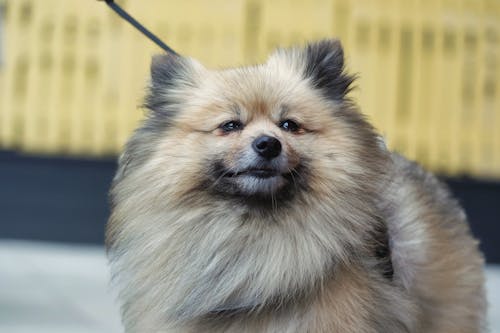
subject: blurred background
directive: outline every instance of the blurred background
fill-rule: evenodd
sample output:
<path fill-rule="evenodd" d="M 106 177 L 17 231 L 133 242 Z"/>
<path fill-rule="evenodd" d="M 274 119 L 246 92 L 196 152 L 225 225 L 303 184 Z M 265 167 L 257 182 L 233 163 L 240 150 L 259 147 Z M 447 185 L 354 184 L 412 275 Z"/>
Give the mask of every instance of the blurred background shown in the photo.
<path fill-rule="evenodd" d="M 104 3 L 93 0 L 0 0 L 0 332 L 120 332 L 117 307 L 107 286 L 108 274 L 103 246 L 104 228 L 108 214 L 107 191 L 115 169 L 115 160 L 128 136 L 144 115 L 144 110 L 139 107 L 148 78 L 151 56 L 162 51 L 109 10 Z M 358 73 L 357 89 L 351 93 L 364 112 L 386 138 L 390 147 L 419 162 L 445 180 L 465 208 L 475 235 L 479 238 L 488 262 L 488 289 L 491 306 L 489 315 L 493 332 L 500 332 L 500 227 L 500 0 L 229 0 L 116 0 L 119 4 L 181 54 L 196 58 L 209 67 L 217 68 L 262 62 L 275 47 L 292 45 L 327 37 L 339 37 L 345 48 L 349 72 Z"/>

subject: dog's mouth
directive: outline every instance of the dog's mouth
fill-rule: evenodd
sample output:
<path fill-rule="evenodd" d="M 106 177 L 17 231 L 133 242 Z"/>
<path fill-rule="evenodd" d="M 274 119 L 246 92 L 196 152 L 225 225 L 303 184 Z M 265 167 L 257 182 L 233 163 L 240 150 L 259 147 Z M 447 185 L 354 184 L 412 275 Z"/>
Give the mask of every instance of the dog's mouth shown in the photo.
<path fill-rule="evenodd" d="M 211 176 L 207 188 L 214 190 L 218 193 L 233 196 L 238 199 L 245 198 L 249 200 L 256 199 L 252 202 L 258 202 L 259 205 L 266 205 L 267 202 L 288 200 L 292 198 L 297 191 L 307 187 L 305 168 L 302 164 L 297 164 L 294 168 L 269 165 L 248 165 L 238 169 L 225 167 L 222 162 L 217 162 L 213 167 Z M 268 200 L 268 198 L 273 198 L 273 200 Z"/>
<path fill-rule="evenodd" d="M 274 177 L 282 175 L 281 174 L 278 170 L 269 168 L 249 168 L 240 171 L 234 172 L 228 172 L 223 176 L 232 178 L 240 176 L 247 176 L 264 179 Z"/>

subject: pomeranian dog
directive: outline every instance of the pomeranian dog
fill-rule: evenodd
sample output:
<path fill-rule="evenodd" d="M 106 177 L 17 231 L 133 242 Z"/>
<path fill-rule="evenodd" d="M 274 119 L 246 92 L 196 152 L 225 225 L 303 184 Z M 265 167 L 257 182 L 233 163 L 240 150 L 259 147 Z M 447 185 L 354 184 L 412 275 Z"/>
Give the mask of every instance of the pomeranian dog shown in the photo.
<path fill-rule="evenodd" d="M 485 307 L 483 261 L 476 240 L 471 236 L 464 213 L 442 183 L 415 164 L 387 150 L 382 140 L 346 95 L 353 83 L 353 77 L 345 73 L 342 47 L 337 40 L 323 40 L 303 47 L 279 50 L 261 65 L 215 71 L 206 69 L 193 59 L 171 55 L 155 56 L 152 62 L 149 92 L 145 99 L 148 117 L 129 141 L 119 161 L 119 168 L 111 190 L 112 214 L 107 227 L 107 246 L 113 277 L 118 289 L 125 332 L 328 332 L 351 333 L 387 332 L 464 333 L 479 332 L 484 329 Z"/>

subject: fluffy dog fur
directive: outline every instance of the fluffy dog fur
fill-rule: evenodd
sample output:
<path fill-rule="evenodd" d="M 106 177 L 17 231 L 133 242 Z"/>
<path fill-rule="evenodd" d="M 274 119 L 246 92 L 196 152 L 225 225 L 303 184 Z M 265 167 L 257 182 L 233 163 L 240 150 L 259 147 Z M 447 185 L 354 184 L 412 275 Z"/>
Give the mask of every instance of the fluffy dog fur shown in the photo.
<path fill-rule="evenodd" d="M 216 71 L 208 70 L 192 59 L 168 55 L 154 57 L 151 70 L 152 77 L 146 104 L 150 115 L 127 143 L 111 192 L 112 212 L 107 231 L 107 243 L 113 276 L 119 288 L 125 332 L 400 332 L 453 333 L 482 331 L 485 310 L 483 260 L 469 231 L 464 213 L 443 185 L 417 165 L 386 149 L 383 142 L 346 96 L 353 79 L 344 72 L 343 51 L 338 41 L 326 40 L 304 47 L 276 51 L 264 65 Z M 252 146 L 262 134 L 277 139 L 281 148 L 277 157 L 263 159 Z"/>

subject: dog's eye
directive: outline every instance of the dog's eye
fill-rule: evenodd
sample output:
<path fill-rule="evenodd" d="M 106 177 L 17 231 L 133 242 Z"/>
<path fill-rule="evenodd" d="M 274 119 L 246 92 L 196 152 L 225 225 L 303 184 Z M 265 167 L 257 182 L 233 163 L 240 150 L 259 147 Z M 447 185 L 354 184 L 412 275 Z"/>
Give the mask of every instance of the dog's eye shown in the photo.
<path fill-rule="evenodd" d="M 234 119 L 233 121 L 229 121 L 224 123 L 220 125 L 220 128 L 225 132 L 230 132 L 240 130 L 242 129 L 243 125 L 240 121 L 236 121 Z"/>
<path fill-rule="evenodd" d="M 279 125 L 279 127 L 286 131 L 293 132 L 297 132 L 300 128 L 299 124 L 292 120 L 283 120 Z"/>

